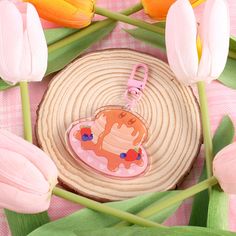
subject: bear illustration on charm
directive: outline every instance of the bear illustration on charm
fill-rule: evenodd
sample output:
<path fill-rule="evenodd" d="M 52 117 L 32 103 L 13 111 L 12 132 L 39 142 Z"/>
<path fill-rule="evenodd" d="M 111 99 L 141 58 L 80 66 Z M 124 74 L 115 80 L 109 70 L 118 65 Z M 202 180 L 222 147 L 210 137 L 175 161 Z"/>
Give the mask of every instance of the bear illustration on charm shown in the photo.
<path fill-rule="evenodd" d="M 148 75 L 148 68 L 144 63 L 135 65 L 129 78 L 125 94 L 126 106 L 106 106 L 99 109 L 98 110 L 93 118 L 82 119 L 72 123 L 66 133 L 66 142 L 68 150 L 76 161 L 83 165 L 92 169 L 93 170 L 111 177 L 126 178 L 134 177 L 144 173 L 148 166 L 148 157 L 143 145 L 147 139 L 148 133 L 147 128 L 142 119 L 131 111 L 137 104 L 141 97 L 147 81 Z M 138 69 L 144 69 L 144 76 L 143 80 L 136 79 Z"/>

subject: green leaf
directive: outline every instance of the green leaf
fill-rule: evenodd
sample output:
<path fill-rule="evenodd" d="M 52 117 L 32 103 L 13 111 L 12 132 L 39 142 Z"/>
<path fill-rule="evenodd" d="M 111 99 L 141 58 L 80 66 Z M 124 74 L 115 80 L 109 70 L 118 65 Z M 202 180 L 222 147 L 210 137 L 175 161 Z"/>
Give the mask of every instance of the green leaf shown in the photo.
<path fill-rule="evenodd" d="M 200 226 L 205 227 L 207 224 L 208 212 L 209 198 L 208 194 L 208 190 L 206 190 L 196 195 L 195 196 L 193 202 L 191 215 L 189 225 L 196 226 Z M 217 129 L 213 138 L 213 151 L 214 155 L 217 153 L 226 146 L 232 143 L 234 138 L 234 135 L 235 131 L 233 123 L 229 116 L 224 116 L 220 123 L 219 127 Z M 206 169 L 205 163 L 204 165 L 201 177 L 200 176 L 199 182 L 207 178 Z"/>
<path fill-rule="evenodd" d="M 236 52 L 236 37 L 235 36 L 231 36 L 230 39 L 230 51 Z"/>
<path fill-rule="evenodd" d="M 12 236 L 25 236 L 42 225 L 48 223 L 50 220 L 48 215 L 47 212 L 45 212 L 37 214 L 21 214 L 10 211 L 5 209 L 4 211 L 7 217 L 7 218 L 11 233 Z"/>
<path fill-rule="evenodd" d="M 228 57 L 226 65 L 223 72 L 217 80 L 219 81 L 226 86 L 233 89 L 236 89 L 236 42 L 234 37 L 231 37 L 230 43 L 231 41 L 230 48 L 229 57 Z M 234 56 L 234 59 L 230 57 L 233 56 Z"/>
<path fill-rule="evenodd" d="M 65 236 L 63 235 L 70 236 L 109 236 L 113 235 L 130 236 L 166 236 L 235 236 L 236 234 L 235 233 L 226 231 L 206 228 L 196 227 L 185 226 L 183 227 L 178 227 L 160 228 L 156 228 L 152 227 L 148 228 L 142 227 L 133 227 L 111 228 L 102 228 L 91 230 L 86 230 L 75 229 L 71 228 L 70 230 L 58 231 L 57 230 L 53 232 L 50 236 Z"/>
<path fill-rule="evenodd" d="M 215 133 L 214 137 L 213 138 L 213 154 L 214 156 L 221 150 L 225 147 L 233 142 L 235 134 L 235 130 L 233 122 L 229 116 L 224 116 L 218 128 Z"/>
<path fill-rule="evenodd" d="M 205 190 L 195 195 L 193 201 L 192 205 L 192 209 L 189 224 L 191 226 L 197 226 L 206 227 L 207 223 L 208 209 L 209 199 L 208 190 Z M 204 164 L 201 176 L 200 177 L 198 182 L 200 182 L 206 179 L 207 179 L 206 169 L 206 165 Z"/>
<path fill-rule="evenodd" d="M 63 39 L 63 45 L 62 40 L 55 42 L 57 43 L 52 44 L 48 47 L 49 53 L 48 62 L 48 66 L 46 74 L 47 75 L 62 69 L 92 45 L 100 40 L 110 33 L 114 28 L 116 26 L 116 22 L 109 20 L 102 20 L 104 21 L 97 22 L 93 24 L 88 27 L 78 31 L 70 35 Z"/>
<path fill-rule="evenodd" d="M 160 49 L 164 51 L 166 50 L 165 45 L 165 36 L 164 34 L 160 34 L 143 29 L 139 28 L 134 28 L 136 29 L 126 30 L 125 31 L 135 38 Z M 155 23 L 155 25 L 157 25 L 160 27 L 165 28 L 165 24 L 162 22 L 158 23 Z"/>
<path fill-rule="evenodd" d="M 217 229 L 228 230 L 229 228 L 229 211 L 228 213 L 229 205 L 229 199 L 228 194 L 224 193 L 220 188 L 219 185 L 212 187 L 212 190 L 208 208 L 208 214 L 207 223 L 207 227 Z"/>
<path fill-rule="evenodd" d="M 2 91 L 12 87 L 15 87 L 13 86 L 8 84 L 1 79 L 0 80 L 0 91 Z"/>
<path fill-rule="evenodd" d="M 236 37 L 235 36 L 231 36 L 230 38 L 229 53 L 229 57 L 233 59 L 236 59 Z"/>
<path fill-rule="evenodd" d="M 45 37 L 47 42 L 48 47 L 49 46 L 54 43 L 55 43 L 60 40 L 65 38 L 70 35 L 71 35 L 76 32 L 80 30 L 76 29 L 66 28 L 56 28 L 54 29 L 48 29 L 44 30 Z"/>
<path fill-rule="evenodd" d="M 221 83 L 228 87 L 233 88 L 231 89 L 236 89 L 236 60 L 229 58 L 228 58 L 225 69 L 224 70 L 220 77 L 218 79 Z"/>
<path fill-rule="evenodd" d="M 120 219 L 107 215 L 87 209 L 83 209 L 71 215 L 56 221 L 45 225 L 37 229 L 29 235 L 32 236 L 57 235 L 58 232 L 65 231 L 69 232 L 73 229 L 74 230 L 94 230 L 99 228 L 110 227 L 115 225 L 120 222 Z M 131 199 L 119 202 L 105 203 L 111 206 L 118 209 L 136 214 L 152 204 L 162 200 L 171 196 L 172 195 L 177 193 L 177 191 L 167 191 L 169 192 L 153 193 L 144 195 Z M 171 215 L 180 206 L 177 204 L 169 209 L 166 209 L 151 217 L 151 219 L 157 221 L 155 222 L 161 223 Z M 66 233 L 65 235 L 70 235 Z"/>

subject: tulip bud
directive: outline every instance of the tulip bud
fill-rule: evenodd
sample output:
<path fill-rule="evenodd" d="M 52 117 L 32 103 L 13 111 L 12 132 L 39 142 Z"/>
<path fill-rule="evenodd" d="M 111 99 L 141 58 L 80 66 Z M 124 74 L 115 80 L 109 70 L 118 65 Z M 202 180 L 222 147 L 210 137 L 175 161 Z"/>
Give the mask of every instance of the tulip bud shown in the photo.
<path fill-rule="evenodd" d="M 32 144 L 4 130 L 0 129 L 0 206 L 19 213 L 37 213 L 42 212 L 48 209 L 53 188 L 54 188 L 57 183 L 58 172 L 56 167 L 52 160 L 41 150 Z"/>
<path fill-rule="evenodd" d="M 199 25 L 198 25 L 191 5 L 188 0 L 177 0 L 171 7 L 167 16 L 165 33 L 167 56 L 170 67 L 176 76 L 178 80 L 187 85 L 189 85 L 201 81 L 210 82 L 218 78 L 223 71 L 227 61 L 229 47 L 230 27 L 230 21 L 227 1 L 223 0 L 208 0 L 205 5 L 204 11 Z M 197 48 L 197 42 L 201 42 L 202 46 Z M 197 51 L 201 47 L 201 52 Z"/>
<path fill-rule="evenodd" d="M 159 20 L 164 20 L 166 17 L 168 11 L 170 7 L 176 0 L 142 0 L 142 2 L 144 9 L 145 13 L 149 15 L 152 19 Z M 198 0 L 190 0 L 191 3 L 193 3 L 197 1 Z"/>
<path fill-rule="evenodd" d="M 217 179 L 221 187 L 224 191 L 225 192 L 229 194 L 236 194 L 236 170 L 235 172 L 236 166 L 236 143 L 234 143 L 226 147 L 219 152 L 214 159 L 213 164 L 213 171 L 214 175 Z"/>
<path fill-rule="evenodd" d="M 0 76 L 6 81 L 14 84 L 23 81 L 41 81 L 47 69 L 47 60 L 48 54 L 46 41 L 39 17 L 34 7 L 30 3 L 16 2 L 18 3 L 6 0 L 1 0 L 0 3 L 0 43 Z"/>
<path fill-rule="evenodd" d="M 88 26 L 91 22 L 94 15 L 94 10 L 95 0 L 76 0 L 72 1 L 64 0 L 23 0 L 33 4 L 37 10 L 41 18 L 55 23 L 62 26 L 74 28 L 82 28 Z"/>

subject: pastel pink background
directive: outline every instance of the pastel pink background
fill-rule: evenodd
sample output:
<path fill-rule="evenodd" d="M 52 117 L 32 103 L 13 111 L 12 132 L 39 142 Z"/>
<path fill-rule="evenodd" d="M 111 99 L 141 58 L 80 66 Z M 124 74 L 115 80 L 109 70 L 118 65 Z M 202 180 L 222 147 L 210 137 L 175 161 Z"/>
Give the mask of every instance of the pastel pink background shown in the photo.
<path fill-rule="evenodd" d="M 212 131 L 214 132 L 224 114 L 230 115 L 236 126 L 236 90 L 232 90 L 214 81 L 212 84 L 208 86 L 208 95 L 212 127 Z M 21 136 L 23 135 L 22 127 L 23 127 L 21 110 L 21 106 L 19 88 L 14 88 L 0 93 L 0 128 L 7 129 Z M 119 24 L 112 34 L 107 37 L 88 50 L 93 51 L 100 49 L 111 48 L 130 48 L 153 55 L 163 60 L 167 58 L 158 50 L 134 39 L 126 34 L 122 29 L 123 28 L 131 27 L 124 24 Z M 67 215 L 79 209 L 81 207 L 56 197 L 53 197 L 49 212 L 51 219 L 54 220 Z M 39 103 L 47 86 L 48 82 L 49 81 L 45 80 L 43 82 L 37 83 L 32 83 L 30 87 L 31 105 L 32 117 L 34 124 L 36 117 L 36 111 Z M 185 201 L 176 213 L 171 218 L 167 220 L 166 224 L 171 225 L 186 225 L 189 219 L 192 199 L 189 200 Z M 128 7 L 138 2 L 138 0 L 123 0 L 119 1 L 113 0 L 97 0 L 97 5 L 117 11 Z M 195 183 L 200 175 L 203 162 L 202 152 L 197 159 L 192 170 L 180 187 L 181 188 L 185 188 Z M 230 196 L 230 229 L 236 231 L 236 196 Z M 231 20 L 231 34 L 236 35 L 236 0 L 228 0 L 230 6 Z M 5 236 L 10 235 L 8 227 L 2 210 L 0 210 L 0 236 Z M 134 16 L 142 19 L 149 20 L 147 16 L 142 12 L 140 12 Z M 201 14 L 201 7 L 195 10 L 198 16 Z"/>

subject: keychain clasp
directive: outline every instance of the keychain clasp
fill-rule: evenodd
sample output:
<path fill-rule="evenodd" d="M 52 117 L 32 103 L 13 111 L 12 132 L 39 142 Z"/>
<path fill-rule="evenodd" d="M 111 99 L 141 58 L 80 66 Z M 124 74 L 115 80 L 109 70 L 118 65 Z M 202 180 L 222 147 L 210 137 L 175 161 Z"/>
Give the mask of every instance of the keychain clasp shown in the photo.
<path fill-rule="evenodd" d="M 130 109 L 132 109 L 137 103 L 141 98 L 142 94 L 142 92 L 144 89 L 146 85 L 148 77 L 148 69 L 147 65 L 143 64 L 144 63 L 139 63 L 134 66 L 127 84 L 127 89 L 125 94 L 125 98 L 127 103 L 126 107 Z M 144 70 L 144 76 L 142 81 L 134 78 L 139 68 L 143 68 Z"/>
<path fill-rule="evenodd" d="M 144 90 L 148 77 L 148 69 L 147 65 L 143 64 L 144 63 L 140 63 L 136 65 L 133 68 L 132 72 L 128 81 L 128 90 L 132 88 L 136 88 L 140 90 Z M 144 76 L 143 81 L 141 81 L 134 79 L 136 73 L 139 68 L 143 68 L 144 70 Z"/>

